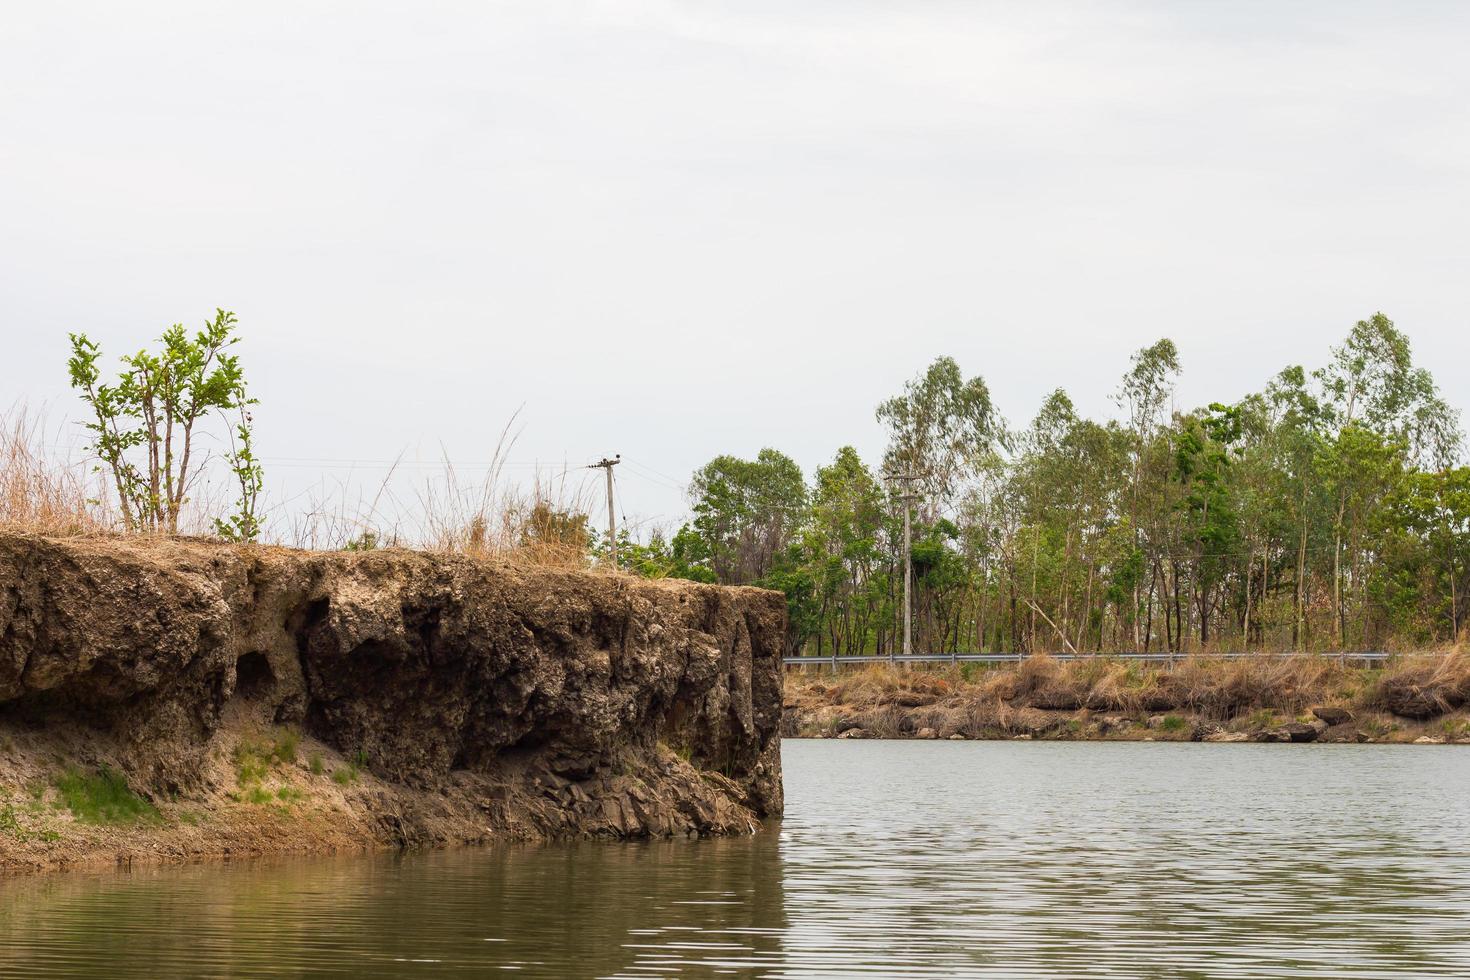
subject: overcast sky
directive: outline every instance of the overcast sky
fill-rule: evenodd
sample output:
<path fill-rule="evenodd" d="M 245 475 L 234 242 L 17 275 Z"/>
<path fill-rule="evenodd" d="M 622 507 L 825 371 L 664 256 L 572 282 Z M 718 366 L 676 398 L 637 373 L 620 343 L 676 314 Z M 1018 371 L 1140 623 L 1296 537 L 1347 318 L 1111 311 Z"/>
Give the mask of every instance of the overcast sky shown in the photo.
<path fill-rule="evenodd" d="M 223 305 L 241 316 L 245 364 L 261 400 L 258 438 L 278 502 L 360 460 L 354 480 L 390 458 L 485 460 L 508 417 L 521 408 L 517 463 L 580 464 L 617 451 L 627 516 L 676 518 L 687 506 L 676 485 L 711 455 L 779 447 L 811 470 L 848 442 L 875 459 L 883 443 L 872 408 L 941 353 L 987 379 L 1004 414 L 1020 423 L 1059 385 L 1088 413 L 1104 414 L 1130 351 L 1169 335 L 1183 352 L 1182 405 L 1235 398 L 1289 363 L 1318 363 L 1354 320 L 1383 309 L 1404 328 L 1456 407 L 1470 408 L 1470 4 L 1321 2 L 1195 3 L 689 2 L 152 3 L 10 3 L 0 33 L 0 406 L 19 401 L 76 417 L 64 370 L 66 332 L 85 329 L 113 355 Z"/>

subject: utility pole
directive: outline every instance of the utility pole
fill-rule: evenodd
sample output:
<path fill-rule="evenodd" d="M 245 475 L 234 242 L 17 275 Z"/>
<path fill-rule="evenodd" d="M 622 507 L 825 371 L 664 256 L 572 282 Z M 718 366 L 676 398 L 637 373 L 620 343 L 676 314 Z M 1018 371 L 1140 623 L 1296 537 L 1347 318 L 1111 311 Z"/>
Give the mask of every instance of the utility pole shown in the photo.
<path fill-rule="evenodd" d="M 611 459 L 605 458 L 587 468 L 601 468 L 605 470 L 608 513 L 608 535 L 612 568 L 616 569 L 618 565 L 613 478 L 613 472 L 612 468 L 620 462 L 620 453 Z"/>
<path fill-rule="evenodd" d="M 897 495 L 903 507 L 903 551 L 904 567 L 903 590 L 903 653 L 906 657 L 912 654 L 911 553 L 911 534 L 910 505 L 919 497 L 912 490 L 910 485 L 920 477 L 906 469 L 903 473 L 886 473 L 888 479 L 904 484 L 904 491 Z"/>

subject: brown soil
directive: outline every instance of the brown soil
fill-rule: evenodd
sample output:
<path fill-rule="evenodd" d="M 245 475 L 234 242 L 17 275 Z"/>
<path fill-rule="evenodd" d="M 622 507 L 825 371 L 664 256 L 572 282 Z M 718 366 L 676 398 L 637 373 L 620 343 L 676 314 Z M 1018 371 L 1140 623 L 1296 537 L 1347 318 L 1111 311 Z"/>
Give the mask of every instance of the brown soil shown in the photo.
<path fill-rule="evenodd" d="M 310 853 L 578 836 L 633 837 L 746 833 L 782 808 L 779 760 L 780 661 L 785 639 L 785 602 L 778 593 L 545 569 L 394 550 L 351 554 L 236 547 L 198 541 L 0 535 L 0 872 L 279 853 Z M 154 810 L 128 822 L 84 823 L 66 804 L 57 784 L 65 774 L 111 771 Z"/>
<path fill-rule="evenodd" d="M 1244 660 L 1187 659 L 1174 666 L 1148 666 L 1105 658 L 1064 663 L 1039 655 L 1013 667 L 941 672 L 879 668 L 833 675 L 815 667 L 786 673 L 783 733 L 789 737 L 1013 739 L 1017 738 L 1241 741 L 1470 742 L 1470 655 L 1453 653 L 1399 658 L 1381 670 L 1358 667 L 1326 657 L 1261 656 Z"/>

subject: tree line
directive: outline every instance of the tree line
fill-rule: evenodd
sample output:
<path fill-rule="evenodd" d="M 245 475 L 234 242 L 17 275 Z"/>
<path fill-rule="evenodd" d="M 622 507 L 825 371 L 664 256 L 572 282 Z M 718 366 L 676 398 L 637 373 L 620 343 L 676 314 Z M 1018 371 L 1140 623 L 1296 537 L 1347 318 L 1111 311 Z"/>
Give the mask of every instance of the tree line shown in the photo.
<path fill-rule="evenodd" d="M 1464 635 L 1470 595 L 1470 469 L 1462 464 L 1459 421 L 1426 369 L 1414 365 L 1408 338 L 1382 313 L 1358 322 L 1318 368 L 1288 367 L 1241 400 L 1182 411 L 1172 409 L 1180 353 L 1167 338 L 1135 353 L 1116 390 L 1117 419 L 1084 419 L 1061 388 L 1048 395 L 1029 424 L 1013 427 L 998 413 L 984 380 L 942 356 L 875 411 L 889 438 L 882 459 L 872 464 L 846 445 L 809 480 L 792 458 L 768 447 L 751 460 L 719 455 L 695 472 L 689 488 L 693 517 L 672 536 L 620 543 L 624 566 L 643 574 L 776 588 L 787 594 L 795 645 L 815 655 L 885 654 L 902 646 L 902 484 L 911 487 L 914 644 L 920 652 L 1361 648 L 1453 642 Z"/>

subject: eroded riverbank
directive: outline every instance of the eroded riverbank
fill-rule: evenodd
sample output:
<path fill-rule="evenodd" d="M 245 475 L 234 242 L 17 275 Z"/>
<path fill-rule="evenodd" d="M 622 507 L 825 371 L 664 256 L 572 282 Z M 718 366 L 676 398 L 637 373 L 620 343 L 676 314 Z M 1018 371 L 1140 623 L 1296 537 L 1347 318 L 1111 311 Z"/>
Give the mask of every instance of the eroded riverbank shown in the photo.
<path fill-rule="evenodd" d="M 290 853 L 298 854 L 576 837 L 633 838 L 750 833 L 782 809 L 779 745 L 780 657 L 785 641 L 785 605 L 780 593 L 536 568 L 396 550 L 324 553 L 179 540 L 69 538 L 0 534 L 0 872 Z"/>

